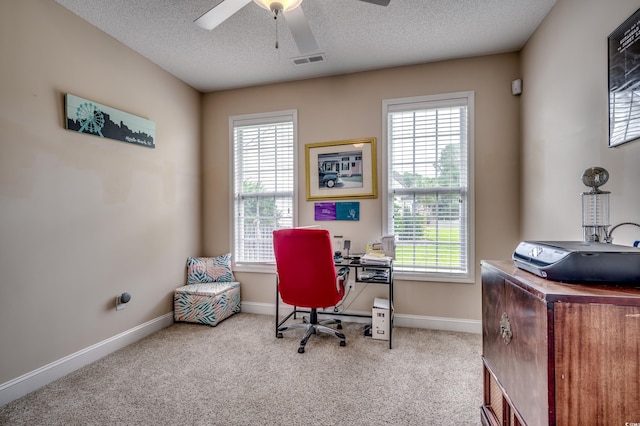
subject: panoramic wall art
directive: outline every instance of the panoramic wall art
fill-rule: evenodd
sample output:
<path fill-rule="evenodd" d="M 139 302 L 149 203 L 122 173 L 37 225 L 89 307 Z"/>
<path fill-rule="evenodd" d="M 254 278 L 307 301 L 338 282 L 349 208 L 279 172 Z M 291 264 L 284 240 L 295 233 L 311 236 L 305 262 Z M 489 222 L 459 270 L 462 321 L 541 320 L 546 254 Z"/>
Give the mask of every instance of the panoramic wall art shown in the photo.
<path fill-rule="evenodd" d="M 70 130 L 152 148 L 155 148 L 155 140 L 156 124 L 152 121 L 70 94 L 65 94 L 66 128 Z"/>
<path fill-rule="evenodd" d="M 640 138 L 640 9 L 608 36 L 609 76 L 609 147 L 616 146 Z"/>

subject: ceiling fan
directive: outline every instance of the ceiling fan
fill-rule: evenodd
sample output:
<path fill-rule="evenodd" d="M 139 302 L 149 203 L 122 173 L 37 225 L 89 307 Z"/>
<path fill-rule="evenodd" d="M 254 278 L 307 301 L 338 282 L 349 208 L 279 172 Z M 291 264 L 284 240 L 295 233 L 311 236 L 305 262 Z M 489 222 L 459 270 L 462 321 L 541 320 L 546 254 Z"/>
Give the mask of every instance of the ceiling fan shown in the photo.
<path fill-rule="evenodd" d="M 283 15 L 300 53 L 305 54 L 318 49 L 318 46 L 307 20 L 300 5 L 303 0 L 224 0 L 194 21 L 200 27 L 207 30 L 212 30 L 221 24 L 249 3 L 253 1 L 263 8 L 271 11 L 276 19 L 279 15 Z M 387 6 L 391 0 L 358 0 L 361 1 L 382 6 Z M 278 47 L 276 40 L 276 48 Z"/>

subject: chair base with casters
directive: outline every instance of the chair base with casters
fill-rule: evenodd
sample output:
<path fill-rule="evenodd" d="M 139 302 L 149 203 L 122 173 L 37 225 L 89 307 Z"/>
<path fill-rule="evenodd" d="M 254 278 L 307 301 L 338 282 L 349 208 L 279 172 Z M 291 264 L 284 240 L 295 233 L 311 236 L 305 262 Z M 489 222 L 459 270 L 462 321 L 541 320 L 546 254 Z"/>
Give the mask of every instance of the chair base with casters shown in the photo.
<path fill-rule="evenodd" d="M 312 309 L 308 311 L 299 310 L 295 309 L 281 321 L 276 325 L 276 338 L 283 338 L 282 332 L 292 329 L 304 329 L 305 333 L 300 342 L 298 353 L 305 353 L 305 346 L 311 336 L 320 333 L 327 334 L 338 338 L 340 346 L 346 346 L 346 338 L 344 334 L 328 326 L 335 323 L 338 330 L 342 329 L 341 320 L 334 319 L 318 320 L 318 316 L 317 309 Z M 303 323 L 299 323 L 283 325 L 288 319 L 297 314 L 298 313 L 309 313 L 309 319 L 303 316 Z"/>
<path fill-rule="evenodd" d="M 300 342 L 298 353 L 304 353 L 306 344 L 312 335 L 320 333 L 331 335 L 339 339 L 340 346 L 346 346 L 346 336 L 342 333 L 335 330 L 342 330 L 342 320 L 332 318 L 323 320 L 318 320 L 318 313 L 317 308 L 312 308 L 308 310 L 303 310 L 293 306 L 293 311 L 280 321 L 278 321 L 279 317 L 279 306 L 280 302 L 279 293 L 279 281 L 276 277 L 276 338 L 283 338 L 282 332 L 292 329 L 304 329 L 305 333 Z M 337 275 L 337 285 L 343 285 L 348 278 L 349 268 L 342 268 Z M 303 317 L 303 323 L 285 324 L 290 318 L 296 319 L 297 314 L 309 314 L 309 319 Z M 327 326 L 336 324 L 336 329 Z"/>

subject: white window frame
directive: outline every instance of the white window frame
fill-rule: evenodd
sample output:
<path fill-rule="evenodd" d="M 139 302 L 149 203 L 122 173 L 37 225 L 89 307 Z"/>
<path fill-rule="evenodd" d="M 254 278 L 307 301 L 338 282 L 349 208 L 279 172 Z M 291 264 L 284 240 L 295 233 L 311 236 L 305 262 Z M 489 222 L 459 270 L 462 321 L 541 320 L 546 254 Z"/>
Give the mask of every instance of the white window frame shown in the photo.
<path fill-rule="evenodd" d="M 382 135 L 382 192 L 383 196 L 382 205 L 383 235 L 391 235 L 393 231 L 390 222 L 390 207 L 391 194 L 389 194 L 389 174 L 390 168 L 388 116 L 390 112 L 406 111 L 444 106 L 453 106 L 465 102 L 467 107 L 467 186 L 466 197 L 467 205 L 466 218 L 467 240 L 467 261 L 465 273 L 434 272 L 420 272 L 402 271 L 401 267 L 396 267 L 394 274 L 397 279 L 405 280 L 449 282 L 471 283 L 475 282 L 474 239 L 475 232 L 474 209 L 474 97 L 473 91 L 450 93 L 383 100 L 382 117 L 382 124 L 383 128 Z"/>
<path fill-rule="evenodd" d="M 255 262 L 245 262 L 241 259 L 236 259 L 236 254 L 238 251 L 236 245 L 236 226 L 238 217 L 236 213 L 236 172 L 234 131 L 236 127 L 276 123 L 284 121 L 291 121 L 293 125 L 293 159 L 292 206 L 292 226 L 296 226 L 298 219 L 297 215 L 298 195 L 297 185 L 298 177 L 297 165 L 298 139 L 298 127 L 297 110 L 286 110 L 274 112 L 229 116 L 230 169 L 230 180 L 231 184 L 230 197 L 230 212 L 231 224 L 229 234 L 231 250 L 233 255 L 234 271 L 245 272 L 254 272 L 275 273 L 275 261 Z"/>

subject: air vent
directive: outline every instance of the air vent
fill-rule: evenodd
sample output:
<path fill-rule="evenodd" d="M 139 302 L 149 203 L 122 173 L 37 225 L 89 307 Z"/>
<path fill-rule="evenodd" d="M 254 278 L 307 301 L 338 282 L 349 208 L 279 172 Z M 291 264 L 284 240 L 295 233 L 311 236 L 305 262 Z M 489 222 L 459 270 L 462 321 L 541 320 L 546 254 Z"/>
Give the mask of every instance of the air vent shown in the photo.
<path fill-rule="evenodd" d="M 326 61 L 326 57 L 325 57 L 324 53 L 317 53 L 319 54 L 315 54 L 311 55 L 291 58 L 292 63 L 297 66 L 306 64 L 324 62 Z"/>

